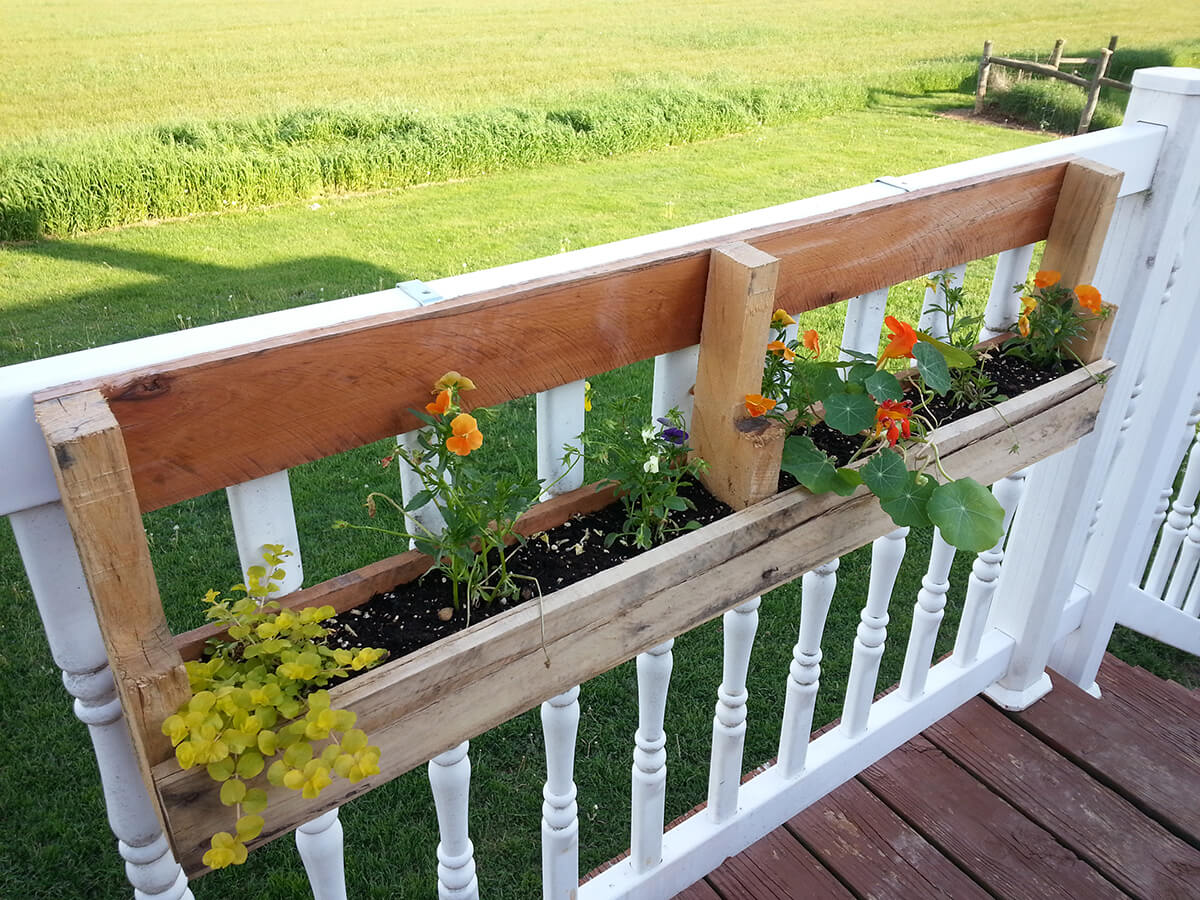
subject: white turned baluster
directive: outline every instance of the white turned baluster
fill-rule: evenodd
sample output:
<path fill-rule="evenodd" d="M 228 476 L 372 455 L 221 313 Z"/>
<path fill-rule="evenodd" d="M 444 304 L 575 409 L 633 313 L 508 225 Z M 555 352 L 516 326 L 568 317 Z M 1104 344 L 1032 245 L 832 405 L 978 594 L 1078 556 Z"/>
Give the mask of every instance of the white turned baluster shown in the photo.
<path fill-rule="evenodd" d="M 262 546 L 280 543 L 294 554 L 282 564 L 286 574 L 281 591 L 272 596 L 279 598 L 300 587 L 303 581 L 301 556 L 288 475 L 286 471 L 227 488 L 236 542 L 243 571 L 254 565 L 263 565 Z M 296 834 L 296 843 L 316 900 L 345 900 L 344 855 L 343 832 L 336 808 L 300 827 Z"/>
<path fill-rule="evenodd" d="M 748 694 L 746 684 L 752 646 L 758 623 L 758 610 L 762 598 L 755 597 L 723 615 L 723 679 L 719 689 L 713 728 L 707 811 L 710 818 L 717 822 L 725 821 L 736 812 L 741 775 L 746 726 Z"/>
<path fill-rule="evenodd" d="M 643 873 L 661 862 L 665 804 L 666 764 L 666 736 L 663 730 L 666 702 L 673 659 L 671 651 L 675 642 L 671 639 L 637 656 L 639 726 L 635 734 L 635 746 L 632 773 L 631 862 L 634 872 Z"/>
<path fill-rule="evenodd" d="M 579 380 L 536 394 L 537 446 L 537 474 L 547 495 L 565 494 L 582 486 L 584 476 L 582 459 L 568 472 L 563 465 L 564 448 L 569 445 L 579 450 L 578 436 L 584 431 L 585 415 L 585 381 Z"/>
<path fill-rule="evenodd" d="M 1036 245 L 1032 244 L 999 253 L 989 295 L 984 314 L 984 320 L 978 339 L 982 341 L 1005 334 L 1017 320 L 1021 293 L 1020 288 L 1014 289 L 1014 285 L 1021 285 L 1027 280 L 1033 253 Z"/>
<path fill-rule="evenodd" d="M 296 833 L 296 845 L 300 854 L 316 900 L 346 900 L 344 865 L 344 834 L 336 807 L 323 815 L 300 826 Z"/>
<path fill-rule="evenodd" d="M 655 357 L 652 393 L 651 419 L 666 415 L 672 408 L 678 408 L 686 423 L 691 421 L 694 398 L 692 392 L 697 377 L 699 348 L 698 345 Z"/>
<path fill-rule="evenodd" d="M 1023 493 L 1028 469 L 1024 469 L 995 483 L 992 488 L 993 494 L 1004 510 L 1003 529 L 1001 537 L 993 547 L 978 554 L 973 563 L 952 657 L 958 665 L 965 667 L 975 662 L 990 611 L 992 601 L 1001 573 L 1005 542 L 1015 511 Z"/>
<path fill-rule="evenodd" d="M 888 617 L 887 611 L 896 577 L 904 555 L 909 528 L 902 527 L 873 542 L 871 568 L 867 602 L 862 612 L 854 643 L 852 661 L 840 728 L 848 738 L 857 737 L 866 731 L 880 663 L 884 650 Z"/>
<path fill-rule="evenodd" d="M 471 766 L 468 755 L 469 743 L 465 741 L 455 747 L 433 758 L 427 767 L 437 815 L 440 839 L 437 849 L 438 900 L 478 900 L 478 890 L 473 853 L 473 845 L 468 835 L 468 803 Z"/>
<path fill-rule="evenodd" d="M 785 777 L 794 777 L 804 770 L 819 683 L 821 654 L 820 643 L 837 581 L 838 558 L 803 575 L 802 579 L 801 620 L 786 685 L 786 695 L 778 757 L 778 764 Z"/>
<path fill-rule="evenodd" d="M 436 535 L 445 529 L 445 522 L 440 509 L 437 504 L 431 501 L 408 513 L 419 524 L 415 525 L 410 521 L 405 520 L 404 529 L 414 534 L 419 534 L 423 531 Z M 401 501 L 404 506 L 425 487 L 419 475 L 404 459 L 398 457 L 396 461 L 401 485 Z M 419 429 L 397 436 L 397 444 L 411 455 L 423 452 L 418 442 Z M 451 474 L 446 471 L 445 475 L 448 481 Z"/>
<path fill-rule="evenodd" d="M 885 315 L 889 289 L 883 288 L 860 296 L 851 298 L 847 303 L 839 360 L 845 361 L 852 358 L 846 350 L 873 354 L 877 352 Z"/>
<path fill-rule="evenodd" d="M 921 315 L 917 329 L 943 341 L 948 338 L 954 320 L 935 307 L 945 308 L 947 302 L 943 284 L 939 281 L 936 290 L 926 287 L 924 295 Z M 942 274 L 947 275 L 951 287 L 962 286 L 965 274 L 965 264 L 946 269 L 943 273 L 933 273 L 930 278 Z"/>
<path fill-rule="evenodd" d="M 949 583 L 948 576 L 957 550 L 942 538 L 940 530 L 935 528 L 932 542 L 930 560 L 914 610 L 911 629 L 899 689 L 901 696 L 908 700 L 915 700 L 924 692 L 939 627 L 943 617 Z"/>
<path fill-rule="evenodd" d="M 578 699 L 581 689 L 577 686 L 541 704 L 541 714 L 547 763 L 547 779 L 543 790 L 542 835 L 543 900 L 570 900 L 576 896 L 579 880 L 578 868 L 579 828 L 576 786 L 573 777 L 576 742 L 580 713 Z"/>
<path fill-rule="evenodd" d="M 74 699 L 74 713 L 87 726 L 94 747 L 109 821 L 137 900 L 193 900 L 185 875 L 172 855 L 143 782 L 120 705 L 73 538 L 61 504 L 55 503 L 11 513 L 10 521 L 54 660 L 63 671 L 63 684 Z"/>
<path fill-rule="evenodd" d="M 1171 606 L 1184 609 L 1189 615 L 1196 616 L 1198 612 L 1195 604 L 1200 601 L 1200 595 L 1192 582 L 1200 562 L 1200 513 L 1190 523 L 1165 600 Z M 1190 584 L 1192 589 L 1188 590 Z"/>
<path fill-rule="evenodd" d="M 1200 616 L 1200 577 L 1194 577 L 1183 606 L 1183 611 L 1192 617 Z M 1200 523 L 1192 522 L 1195 530 L 1195 554 L 1200 558 Z M 1189 546 L 1191 543 L 1192 531 L 1189 530 Z"/>
<path fill-rule="evenodd" d="M 1188 456 L 1184 478 L 1180 488 L 1179 494 L 1162 524 L 1158 546 L 1145 587 L 1149 592 L 1161 598 L 1196 509 L 1197 496 L 1200 491 L 1200 437 L 1193 444 Z M 1178 607 L 1181 603 L 1188 584 L 1186 580 L 1180 589 L 1168 592 L 1168 604 Z M 1170 500 L 1170 488 L 1167 493 Z"/>

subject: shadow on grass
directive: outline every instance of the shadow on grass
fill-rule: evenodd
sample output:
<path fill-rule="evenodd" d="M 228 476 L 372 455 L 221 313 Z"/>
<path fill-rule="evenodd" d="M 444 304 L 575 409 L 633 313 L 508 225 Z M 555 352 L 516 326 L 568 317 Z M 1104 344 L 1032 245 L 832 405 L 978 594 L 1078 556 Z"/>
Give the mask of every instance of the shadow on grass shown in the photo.
<path fill-rule="evenodd" d="M 13 304 L 4 310 L 4 327 L 0 334 L 0 366 L 57 354 L 384 289 L 416 276 L 407 270 L 380 266 L 344 256 L 309 256 L 245 268 L 175 255 L 64 240 L 54 240 L 7 246 L 5 253 L 138 273 L 149 278 L 133 283 L 53 295 L 27 305 Z M 74 334 L 67 337 L 63 323 L 74 323 Z"/>

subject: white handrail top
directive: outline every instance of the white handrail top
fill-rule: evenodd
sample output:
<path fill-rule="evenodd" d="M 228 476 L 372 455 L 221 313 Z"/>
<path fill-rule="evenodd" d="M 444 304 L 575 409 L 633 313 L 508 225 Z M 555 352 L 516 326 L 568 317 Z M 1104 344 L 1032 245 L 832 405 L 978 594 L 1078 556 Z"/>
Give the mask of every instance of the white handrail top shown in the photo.
<path fill-rule="evenodd" d="M 411 306 L 406 293 L 390 289 L 25 362 L 0 369 L 0 456 L 6 463 L 0 477 L 0 516 L 54 502 L 59 496 L 42 436 L 33 417 L 32 395 L 45 388 L 155 365 L 199 353 L 225 350 L 269 338 L 343 323 Z M 513 285 L 549 276 L 561 275 L 698 242 L 714 241 L 749 229 L 780 224 L 894 195 L 899 190 L 914 190 L 1069 156 L 1083 157 L 1124 171 L 1121 197 L 1149 188 L 1166 129 L 1138 122 L 1090 134 L 1026 147 L 894 178 L 745 213 L 568 252 L 432 281 L 429 286 L 446 298 Z"/>

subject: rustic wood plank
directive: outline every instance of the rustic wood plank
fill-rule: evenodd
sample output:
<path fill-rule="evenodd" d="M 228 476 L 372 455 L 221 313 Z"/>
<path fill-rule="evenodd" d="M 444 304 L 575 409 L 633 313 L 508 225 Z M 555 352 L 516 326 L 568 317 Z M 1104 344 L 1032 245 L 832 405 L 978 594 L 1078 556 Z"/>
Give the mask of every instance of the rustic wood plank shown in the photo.
<path fill-rule="evenodd" d="M 769 834 L 741 853 L 729 858 L 706 877 L 722 896 L 739 900 L 793 900 L 802 897 L 839 898 L 854 897 L 808 851 L 785 830 L 779 829 Z"/>
<path fill-rule="evenodd" d="M 910 827 L 856 779 L 852 779 L 789 821 L 786 826 L 815 856 L 858 896 L 869 900 L 900 897 L 945 898 L 952 900 L 990 897 L 987 893 Z"/>
<path fill-rule="evenodd" d="M 762 430 L 751 435 L 738 424 L 748 419 L 743 397 L 761 392 L 766 348 L 780 261 L 741 242 L 712 250 L 701 334 L 691 439 L 697 455 L 709 465 L 700 479 L 711 494 L 737 511 L 776 493 L 784 433 L 781 427 L 766 430 L 775 439 L 764 443 Z M 750 420 L 747 424 L 769 426 L 767 419 Z"/>
<path fill-rule="evenodd" d="M 1123 178 L 1123 172 L 1093 161 L 1076 159 L 1069 163 L 1046 241 L 1041 267 L 1062 272 L 1063 284 L 1070 287 L 1093 279 Z"/>
<path fill-rule="evenodd" d="M 35 414 L 46 440 L 67 519 L 70 524 L 142 773 L 152 791 L 151 767 L 172 757 L 170 743 L 160 730 L 161 722 L 191 696 L 188 678 L 166 622 L 119 427 L 102 395 L 95 390 L 35 405 Z"/>
<path fill-rule="evenodd" d="M 1176 682 L 1160 679 L 1142 668 L 1131 666 L 1111 654 L 1106 654 L 1096 678 L 1102 692 L 1101 703 L 1117 708 L 1126 717 L 1140 727 L 1175 745 L 1176 749 L 1200 765 L 1200 697 Z"/>
<path fill-rule="evenodd" d="M 440 752 L 721 613 L 895 527 L 865 490 L 851 497 L 813 496 L 798 487 L 650 551 L 623 565 L 545 597 L 541 609 L 528 603 L 333 689 L 335 703 L 353 709 L 372 740 L 382 748 L 381 773 L 354 787 L 338 780 L 314 802 L 282 789 L 270 790 L 272 815 L 259 843 L 266 842 L 324 811 L 420 764 Z M 993 412 L 972 416 L 940 430 L 946 470 L 988 483 L 1072 443 L 1091 428 L 1103 389 L 1089 378 L 1076 373 L 1012 400 L 1005 417 L 1014 424 L 1011 430 Z M 159 790 L 174 833 L 176 855 L 189 873 L 200 870 L 199 859 L 215 818 L 224 815 L 201 772 L 181 772 L 169 763 L 156 772 Z M 1022 447 L 1019 455 L 1008 452 L 1013 441 Z M 541 635 L 551 662 L 547 667 Z"/>
<path fill-rule="evenodd" d="M 893 809 L 901 810 L 909 823 L 937 848 L 992 893 L 1009 898 L 1086 898 L 1121 897 L 1125 895 L 1045 831 L 973 778 L 920 735 L 862 773 L 859 778 Z"/>
<path fill-rule="evenodd" d="M 705 880 L 701 880 L 675 895 L 675 900 L 721 900 L 721 898 Z"/>
<path fill-rule="evenodd" d="M 1192 897 L 1194 884 L 1200 883 L 1200 852 L 1155 823 L 1117 793 L 1111 791 L 987 703 L 976 700 L 927 729 L 924 735 L 952 759 L 1120 887 L 1138 897 Z M 1101 716 L 1113 716 L 1110 710 L 1094 710 Z"/>
<path fill-rule="evenodd" d="M 150 510 L 411 430 L 419 424 L 407 410 L 424 407 L 432 382 L 451 367 L 471 376 L 480 388 L 467 399 L 485 407 L 698 343 L 711 241 L 578 272 L 456 298 L 423 309 L 391 313 L 189 358 L 40 394 L 38 400 L 99 386 L 122 426 L 141 509 Z M 740 239 L 781 260 L 776 302 L 793 314 L 1046 238 L 1068 164 L 1059 160 L 917 191 L 826 214 L 724 237 L 721 243 Z M 260 416 L 268 410 L 273 427 L 241 430 L 236 441 L 222 440 L 230 422 Z"/>
<path fill-rule="evenodd" d="M 1100 702 L 1061 677 L 1053 677 L 1054 689 L 1043 700 L 1024 711 L 1012 714 L 1014 719 L 1050 746 L 1194 846 L 1200 846 L 1200 808 L 1195 801 L 1196 784 L 1200 784 L 1200 764 L 1173 745 L 1126 719 L 1098 714 Z"/>

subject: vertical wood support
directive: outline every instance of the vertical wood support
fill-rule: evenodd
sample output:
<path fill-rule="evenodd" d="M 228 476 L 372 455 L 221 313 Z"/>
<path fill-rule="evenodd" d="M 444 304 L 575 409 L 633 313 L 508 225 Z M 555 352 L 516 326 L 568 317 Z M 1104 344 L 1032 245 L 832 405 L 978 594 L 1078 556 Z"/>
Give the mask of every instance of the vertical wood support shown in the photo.
<path fill-rule="evenodd" d="M 987 89 L 987 84 L 990 71 L 990 62 L 992 54 L 992 41 L 988 40 L 984 44 L 983 51 L 978 68 L 974 107 L 974 112 L 977 116 L 983 110 Z"/>
<path fill-rule="evenodd" d="M 1059 37 L 1056 41 L 1048 62 L 1048 64 L 1051 68 L 1058 69 L 1062 58 L 1065 44 L 1065 40 Z"/>
<path fill-rule="evenodd" d="M 585 381 L 578 380 L 536 394 L 537 448 L 537 473 L 546 494 L 551 496 L 575 490 L 583 485 L 584 469 L 581 459 L 568 473 L 562 462 L 565 444 L 579 448 L 579 435 L 584 431 L 585 417 Z"/>
<path fill-rule="evenodd" d="M 1003 531 L 1001 537 L 993 547 L 978 554 L 972 566 L 952 657 L 959 666 L 966 668 L 976 661 L 1000 575 L 1005 543 L 1016 509 L 1023 493 L 1028 468 L 998 481 L 992 487 L 993 494 L 1004 510 Z"/>
<path fill-rule="evenodd" d="M 1106 47 L 1100 51 L 1100 56 L 1093 76 L 1089 84 L 1087 96 L 1077 129 L 1076 135 L 1087 134 L 1098 103 L 1101 86 L 1114 50 Z"/>
<path fill-rule="evenodd" d="M 744 396 L 760 392 L 779 264 L 778 260 L 740 241 L 712 250 L 702 325 L 691 442 L 697 454 L 710 466 L 701 479 L 709 491 L 736 511 L 776 492 L 785 429 L 763 418 L 753 419 L 745 413 Z"/>
<path fill-rule="evenodd" d="M 748 692 L 746 686 L 750 657 L 758 624 L 758 610 L 762 598 L 756 597 L 723 615 L 723 679 L 719 688 L 713 727 L 707 806 L 708 816 L 716 822 L 724 822 L 736 813 L 741 776 L 746 729 Z"/>
<path fill-rule="evenodd" d="M 170 741 L 161 733 L 161 723 L 191 696 L 188 677 L 165 620 L 121 430 L 99 391 L 92 390 L 35 403 L 35 413 L 50 450 L 52 465 L 113 671 L 117 691 L 129 725 L 138 762 L 147 791 L 156 798 L 151 767 L 172 757 Z"/>
<path fill-rule="evenodd" d="M 819 689 L 821 652 L 820 644 L 837 581 L 836 573 L 841 560 L 835 559 L 803 575 L 802 582 L 801 621 L 786 684 L 785 703 L 777 763 L 786 779 L 794 777 L 803 772 L 811 733 L 817 693 Z"/>
<path fill-rule="evenodd" d="M 547 764 L 547 777 L 543 792 L 541 833 L 542 839 L 543 900 L 574 900 L 578 887 L 579 824 L 576 787 L 573 775 L 580 710 L 578 699 L 581 689 L 577 686 L 541 704 L 541 715 Z"/>
<path fill-rule="evenodd" d="M 1031 244 L 1003 252 L 998 255 L 979 339 L 984 341 L 1005 333 L 1018 320 L 1021 292 L 1019 288 L 1014 289 L 1015 285 L 1024 284 L 1028 277 L 1031 261 L 1036 245 Z"/>
<path fill-rule="evenodd" d="M 689 426 L 692 420 L 694 398 L 693 389 L 697 378 L 699 355 L 699 344 L 681 350 L 655 357 L 652 393 L 651 412 L 652 419 L 664 416 L 673 408 L 677 408 Z"/>
<path fill-rule="evenodd" d="M 1123 173 L 1108 166 L 1088 160 L 1073 160 L 1067 168 L 1055 212 L 1048 234 L 1041 268 L 1061 271 L 1063 285 L 1073 287 L 1079 283 L 1090 282 L 1095 274 L 1123 178 Z"/>
<path fill-rule="evenodd" d="M 939 627 L 943 617 L 949 585 L 949 573 L 957 550 L 942 538 L 940 530 L 935 527 L 932 541 L 930 559 L 914 609 L 911 628 L 899 688 L 901 696 L 912 702 L 924 693 Z"/>
<path fill-rule="evenodd" d="M 471 768 L 468 753 L 470 743 L 465 741 L 455 747 L 433 758 L 428 764 L 428 773 L 437 815 L 440 839 L 437 849 L 438 900 L 478 900 L 478 889 L 472 843 L 468 833 L 469 789 Z"/>
<path fill-rule="evenodd" d="M 300 550 L 298 532 L 287 469 L 279 472 L 226 488 L 241 569 L 239 578 L 252 566 L 263 565 L 262 548 L 268 544 L 280 544 L 293 553 L 285 565 L 286 575 L 280 586 L 281 595 L 299 589 L 303 582 L 303 567 Z"/>
<path fill-rule="evenodd" d="M 108 819 L 136 896 L 148 900 L 194 900 L 186 878 L 169 847 L 149 794 L 143 789 L 138 762 L 122 712 L 114 680 L 64 509 L 59 502 L 12 513 L 9 518 L 55 663 L 62 671 L 63 684 L 74 699 L 74 714 L 88 727 L 98 766 Z"/>
<path fill-rule="evenodd" d="M 904 555 L 909 528 L 902 527 L 873 542 L 871 568 L 867 602 L 860 616 L 861 621 L 856 634 L 840 729 L 848 739 L 858 737 L 867 730 L 868 720 L 887 634 L 888 608 L 897 575 Z"/>
<path fill-rule="evenodd" d="M 666 763 L 666 737 L 663 727 L 668 689 L 673 662 L 673 638 L 637 656 L 636 664 L 638 685 L 639 725 L 635 735 L 635 747 L 632 771 L 631 846 L 630 861 L 635 873 L 644 873 L 661 863 L 665 809 Z"/>

